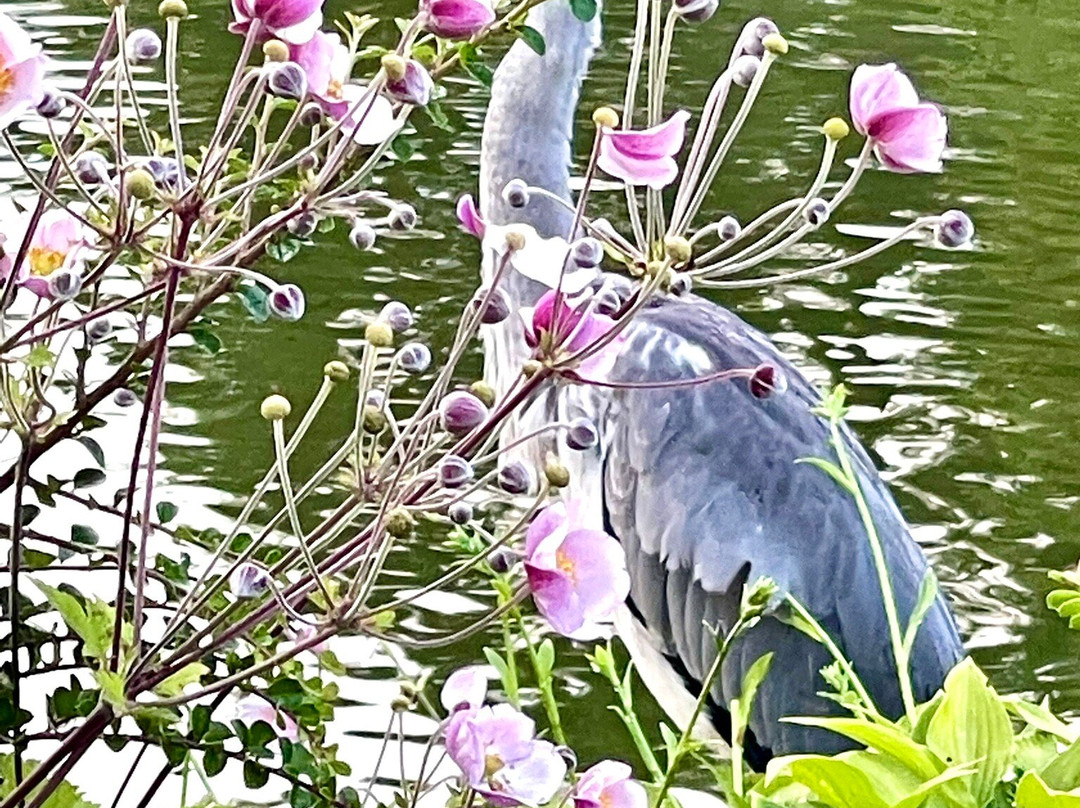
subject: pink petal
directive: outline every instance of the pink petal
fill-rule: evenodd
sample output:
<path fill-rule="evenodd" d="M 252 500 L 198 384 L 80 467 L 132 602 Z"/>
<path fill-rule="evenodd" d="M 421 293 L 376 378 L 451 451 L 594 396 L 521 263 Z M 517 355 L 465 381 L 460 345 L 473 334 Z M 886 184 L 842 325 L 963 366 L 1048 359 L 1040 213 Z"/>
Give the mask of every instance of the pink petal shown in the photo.
<path fill-rule="evenodd" d="M 454 671 L 446 680 L 440 694 L 440 700 L 444 708 L 449 712 L 453 712 L 465 704 L 470 708 L 480 707 L 485 699 L 487 691 L 487 677 L 482 667 L 478 666 L 467 666 Z"/>
<path fill-rule="evenodd" d="M 295 24 L 282 27 L 276 27 L 271 29 L 277 38 L 289 44 L 302 44 L 309 41 L 318 32 L 323 22 L 323 16 L 321 10 Z"/>
<path fill-rule="evenodd" d="M 566 773 L 566 764 L 553 745 L 546 741 L 534 741 L 530 746 L 528 755 L 508 762 L 505 766 L 491 776 L 489 789 L 483 792 L 495 798 L 508 798 L 526 805 L 542 805 L 550 800 L 561 785 Z"/>
<path fill-rule="evenodd" d="M 459 198 L 456 209 L 457 217 L 465 231 L 478 238 L 483 239 L 486 228 L 486 223 L 477 209 L 473 196 L 468 193 Z"/>
<path fill-rule="evenodd" d="M 567 505 L 561 501 L 547 507 L 535 517 L 528 527 L 526 535 L 526 556 L 531 557 L 535 552 L 540 542 L 559 531 L 565 535 L 567 520 Z"/>
<path fill-rule="evenodd" d="M 918 95 L 909 78 L 893 63 L 881 65 L 862 65 L 857 68 L 852 76 L 850 90 L 850 112 L 856 131 L 865 136 L 868 132 L 871 120 L 875 116 L 900 107 L 910 107 L 919 103 Z"/>
<path fill-rule="evenodd" d="M 933 173 L 941 170 L 942 157 L 947 137 L 947 120 L 939 108 L 932 104 L 924 103 L 913 107 L 893 110 L 876 116 L 871 120 L 867 135 L 875 141 L 876 153 L 887 168 L 900 172 L 922 172 Z"/>
<path fill-rule="evenodd" d="M 470 38 L 495 20 L 495 13 L 490 3 L 483 0 L 430 0 L 426 5 L 423 16 L 426 29 L 438 36 L 450 39 Z"/>
<path fill-rule="evenodd" d="M 597 166 L 606 173 L 630 185 L 636 186 L 645 185 L 658 190 L 672 183 L 678 175 L 678 166 L 674 159 L 667 157 L 652 159 L 636 159 L 623 154 L 612 147 L 605 138 L 601 143 Z"/>
<path fill-rule="evenodd" d="M 644 130 L 608 130 L 604 132 L 603 138 L 613 150 L 627 157 L 642 160 L 653 160 L 674 156 L 682 147 L 685 137 L 686 124 L 690 116 L 686 110 L 679 110 L 665 122 Z"/>

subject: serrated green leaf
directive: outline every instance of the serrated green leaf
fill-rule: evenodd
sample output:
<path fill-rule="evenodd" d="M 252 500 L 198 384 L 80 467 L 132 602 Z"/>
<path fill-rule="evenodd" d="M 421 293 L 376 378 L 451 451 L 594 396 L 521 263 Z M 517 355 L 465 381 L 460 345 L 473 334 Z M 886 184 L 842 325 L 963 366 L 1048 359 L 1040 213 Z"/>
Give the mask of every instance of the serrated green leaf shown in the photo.
<path fill-rule="evenodd" d="M 44 345 L 39 344 L 32 349 L 23 359 L 23 364 L 31 368 L 42 368 L 51 367 L 56 360 L 56 356 Z"/>
<path fill-rule="evenodd" d="M 174 697 L 180 695 L 186 686 L 198 682 L 204 674 L 209 673 L 209 667 L 199 662 L 192 662 L 162 681 L 154 688 L 154 692 L 164 697 Z"/>
<path fill-rule="evenodd" d="M 68 593 L 35 580 L 35 584 L 44 595 L 50 604 L 59 614 L 67 627 L 84 641 L 83 655 L 100 659 L 105 657 L 109 650 L 112 631 L 112 625 L 99 618 L 92 618 L 75 597 Z"/>

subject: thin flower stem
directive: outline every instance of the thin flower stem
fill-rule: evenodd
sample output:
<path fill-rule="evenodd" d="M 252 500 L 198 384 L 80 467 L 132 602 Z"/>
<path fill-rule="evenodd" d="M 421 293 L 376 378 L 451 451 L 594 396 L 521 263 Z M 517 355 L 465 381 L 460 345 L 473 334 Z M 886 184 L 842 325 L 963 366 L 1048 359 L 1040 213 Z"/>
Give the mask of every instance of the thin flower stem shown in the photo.
<path fill-rule="evenodd" d="M 178 164 L 178 174 L 179 178 L 178 189 L 183 194 L 189 181 L 184 155 L 178 93 L 179 89 L 177 73 L 178 61 L 178 42 L 180 18 L 171 16 L 166 19 L 166 37 L 165 60 L 166 88 L 170 127 L 173 143 L 174 154 Z"/>
<path fill-rule="evenodd" d="M 515 608 L 513 613 L 518 623 L 537 681 L 541 696 L 541 700 L 551 728 L 553 737 L 558 745 L 567 745 L 567 740 L 562 725 L 557 701 L 554 694 L 552 676 L 544 674 L 537 652 L 530 638 L 529 631 L 523 616 L 519 610 Z"/>

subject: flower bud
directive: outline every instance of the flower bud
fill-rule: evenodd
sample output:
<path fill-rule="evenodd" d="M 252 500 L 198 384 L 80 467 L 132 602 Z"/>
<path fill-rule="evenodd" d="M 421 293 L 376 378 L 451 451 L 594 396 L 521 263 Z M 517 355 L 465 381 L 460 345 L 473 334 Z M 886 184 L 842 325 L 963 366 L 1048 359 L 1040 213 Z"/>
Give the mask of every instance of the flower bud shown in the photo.
<path fill-rule="evenodd" d="M 300 288 L 293 284 L 284 284 L 273 290 L 268 299 L 269 308 L 273 314 L 289 322 L 295 322 L 302 318 L 306 308 L 305 298 Z"/>
<path fill-rule="evenodd" d="M 578 763 L 578 759 L 576 754 L 573 749 L 565 745 L 556 746 L 554 751 L 562 758 L 566 765 L 568 771 L 572 772 L 576 770 Z M 718 0 L 715 0 L 714 7 L 718 4 Z"/>
<path fill-rule="evenodd" d="M 261 404 L 260 410 L 261 415 L 265 420 L 274 421 L 284 420 L 291 412 L 291 404 L 288 399 L 281 395 L 277 394 L 272 394 L 264 399 Z"/>
<path fill-rule="evenodd" d="M 420 19 L 426 30 L 440 37 L 453 40 L 468 39 L 482 31 L 493 22 L 496 16 L 491 4 L 485 0 L 460 0 L 460 2 L 445 3 L 423 2 Z"/>
<path fill-rule="evenodd" d="M 467 460 L 457 455 L 450 454 L 442 458 L 438 464 L 437 471 L 440 484 L 447 488 L 459 488 L 465 485 L 474 478 L 474 470 L 472 464 Z"/>
<path fill-rule="evenodd" d="M 146 161 L 145 167 L 154 179 L 156 186 L 162 190 L 175 190 L 179 188 L 181 172 L 182 170 L 179 162 L 175 158 L 155 156 Z"/>
<path fill-rule="evenodd" d="M 126 388 L 120 388 L 114 393 L 113 400 L 116 405 L 120 407 L 125 408 L 132 406 L 138 402 L 138 397 L 134 392 Z"/>
<path fill-rule="evenodd" d="M 257 597 L 268 589 L 270 585 L 270 579 L 268 573 L 259 565 L 249 562 L 243 562 L 235 568 L 229 578 L 229 589 L 235 597 L 242 599 Z"/>
<path fill-rule="evenodd" d="M 60 93 L 56 89 L 46 86 L 43 90 L 42 100 L 38 104 L 36 108 L 38 114 L 45 118 L 50 119 L 56 118 L 62 113 L 66 106 L 66 102 Z"/>
<path fill-rule="evenodd" d="M 388 222 L 391 229 L 398 231 L 410 231 L 415 228 L 418 219 L 416 211 L 412 206 L 405 203 L 400 203 L 393 208 L 388 217 Z"/>
<path fill-rule="evenodd" d="M 473 520 L 474 513 L 473 507 L 468 503 L 459 501 L 450 505 L 447 512 L 449 518 L 455 525 L 463 525 Z"/>
<path fill-rule="evenodd" d="M 522 373 L 526 378 L 530 378 L 534 376 L 543 369 L 543 365 L 539 361 L 532 359 L 522 362 Z"/>
<path fill-rule="evenodd" d="M 814 228 L 819 228 L 828 221 L 830 214 L 829 204 L 824 199 L 816 198 L 811 201 L 803 212 L 804 219 Z"/>
<path fill-rule="evenodd" d="M 496 324 L 504 321 L 509 317 L 512 305 L 508 294 L 501 287 L 493 290 L 481 289 L 470 303 L 470 312 L 474 312 L 483 304 L 480 321 L 485 324 Z"/>
<path fill-rule="evenodd" d="M 393 81 L 400 81 L 405 77 L 406 69 L 406 60 L 400 55 L 396 53 L 387 53 L 381 57 L 381 65 L 386 74 L 388 82 Z"/>
<path fill-rule="evenodd" d="M 387 418 L 384 412 L 377 406 L 371 404 L 367 404 L 363 407 L 362 414 L 362 424 L 363 430 L 369 434 L 379 434 L 386 428 L 387 422 Z"/>
<path fill-rule="evenodd" d="M 111 334 L 112 326 L 107 316 L 101 316 L 89 322 L 86 326 L 86 335 L 88 340 L 93 343 L 101 342 Z"/>
<path fill-rule="evenodd" d="M 560 462 L 553 454 L 549 454 L 544 465 L 544 474 L 550 486 L 554 488 L 562 488 L 568 485 L 570 481 L 570 473 L 566 466 Z"/>
<path fill-rule="evenodd" d="M 685 237 L 677 236 L 669 236 L 664 239 L 664 246 L 666 255 L 676 264 L 684 264 L 689 261 L 692 255 L 692 248 L 689 241 Z"/>
<path fill-rule="evenodd" d="M 77 272 L 70 269 L 59 269 L 48 276 L 48 293 L 54 299 L 60 301 L 70 300 L 77 296 L 82 288 L 82 276 Z"/>
<path fill-rule="evenodd" d="M 709 20 L 719 8 L 720 0 L 674 0 L 674 8 L 676 12 L 689 21 L 699 23 Z"/>
<path fill-rule="evenodd" d="M 290 56 L 290 50 L 288 45 L 280 39 L 270 39 L 262 44 L 262 50 L 266 62 L 273 63 L 282 63 L 288 61 Z"/>
<path fill-rule="evenodd" d="M 570 256 L 571 260 L 576 266 L 584 268 L 592 268 L 600 265 L 604 256 L 604 247 L 597 239 L 590 237 L 583 237 L 573 243 Z"/>
<path fill-rule="evenodd" d="M 760 67 L 760 58 L 751 54 L 743 54 L 736 59 L 731 68 L 731 80 L 737 85 L 744 88 L 748 88 L 753 81 Z"/>
<path fill-rule="evenodd" d="M 403 695 L 398 695 L 391 700 L 390 705 L 393 712 L 398 713 L 408 712 L 413 706 L 413 700 Z"/>
<path fill-rule="evenodd" d="M 786 388 L 786 381 L 780 371 L 775 366 L 768 364 L 762 364 L 755 369 L 749 380 L 749 388 L 752 395 L 759 399 L 766 399 L 775 393 L 783 392 Z"/>
<path fill-rule="evenodd" d="M 430 365 L 432 357 L 430 350 L 427 346 L 421 343 L 413 342 L 402 347 L 398 354 L 398 362 L 403 370 L 411 374 L 420 374 L 427 370 Z"/>
<path fill-rule="evenodd" d="M 591 303 L 594 313 L 611 317 L 617 314 L 622 307 L 623 302 L 616 291 L 610 287 L 603 287 L 593 298 Z"/>
<path fill-rule="evenodd" d="M 162 0 L 158 7 L 158 14 L 163 18 L 173 18 L 182 19 L 187 17 L 189 12 L 187 4 L 182 0 Z"/>
<path fill-rule="evenodd" d="M 488 417 L 488 408 L 474 394 L 464 391 L 454 391 L 445 396 L 440 403 L 439 410 L 440 423 L 443 429 L 455 435 L 467 433 L 482 424 Z"/>
<path fill-rule="evenodd" d="M 469 387 L 469 391 L 473 393 L 485 406 L 490 407 L 494 406 L 496 398 L 496 392 L 492 386 L 483 381 L 476 381 Z"/>
<path fill-rule="evenodd" d="M 765 48 L 762 40 L 771 34 L 780 32 L 778 28 L 771 19 L 760 17 L 752 20 L 745 25 L 736 44 L 736 53 L 741 54 L 745 53 L 758 57 L 764 56 Z"/>
<path fill-rule="evenodd" d="M 668 288 L 669 293 L 675 296 L 681 296 L 687 294 L 692 290 L 693 285 L 692 276 L 688 273 L 673 273 Z"/>
<path fill-rule="evenodd" d="M 307 127 L 312 127 L 321 122 L 324 116 L 324 110 L 316 103 L 312 102 L 304 105 L 301 111 L 299 118 L 300 125 Z"/>
<path fill-rule="evenodd" d="M 592 448 L 597 445 L 599 438 L 596 426 L 590 419 L 579 417 L 571 421 L 566 431 L 565 440 L 568 447 L 576 451 L 580 451 Z"/>
<path fill-rule="evenodd" d="M 268 80 L 267 85 L 271 94 L 284 99 L 299 100 L 303 99 L 307 92 L 307 77 L 303 68 L 297 63 L 290 61 L 283 62 L 273 62 L 268 65 Z"/>
<path fill-rule="evenodd" d="M 789 45 L 787 41 L 779 32 L 769 34 L 762 39 L 762 46 L 769 52 L 776 56 L 787 54 L 789 50 Z"/>
<path fill-rule="evenodd" d="M 822 126 L 822 130 L 826 137 L 833 141 L 839 141 L 847 137 L 850 132 L 850 128 L 847 122 L 842 118 L 834 117 L 827 120 Z"/>
<path fill-rule="evenodd" d="M 948 211 L 941 215 L 935 227 L 935 238 L 943 246 L 947 248 L 958 248 L 966 245 L 972 241 L 975 231 L 974 224 L 968 215 L 963 211 L 954 209 Z"/>
<path fill-rule="evenodd" d="M 529 468 L 520 461 L 513 461 L 501 467 L 498 472 L 497 477 L 498 486 L 508 493 L 517 495 L 528 493 L 533 486 L 533 476 Z"/>
<path fill-rule="evenodd" d="M 508 230 L 505 235 L 505 243 L 508 249 L 514 251 L 519 251 L 525 248 L 526 238 L 524 233 L 518 230 Z"/>
<path fill-rule="evenodd" d="M 357 250 L 364 251 L 371 249 L 374 245 L 376 240 L 376 231 L 369 225 L 363 222 L 357 222 L 351 230 L 349 234 L 349 239 L 351 243 Z"/>
<path fill-rule="evenodd" d="M 734 216 L 729 215 L 724 217 L 718 222 L 717 231 L 720 239 L 725 242 L 731 241 L 739 237 L 741 233 L 741 225 Z"/>
<path fill-rule="evenodd" d="M 343 382 L 348 380 L 350 376 L 350 371 L 348 366 L 343 362 L 339 360 L 332 360 L 324 365 L 323 373 L 326 378 L 338 383 Z"/>
<path fill-rule="evenodd" d="M 85 185 L 91 186 L 99 184 L 109 178 L 109 166 L 107 160 L 97 151 L 87 151 L 82 153 L 76 158 L 73 168 L 76 178 Z"/>
<path fill-rule="evenodd" d="M 502 191 L 502 198 L 511 208 L 522 208 L 529 203 L 530 193 L 528 187 L 524 180 L 516 178 L 507 182 Z"/>
<path fill-rule="evenodd" d="M 126 173 L 124 182 L 127 193 L 132 197 L 138 200 L 147 200 L 152 198 L 156 192 L 156 183 L 151 173 L 147 169 L 139 168 Z"/>
<path fill-rule="evenodd" d="M 162 43 L 160 38 L 154 31 L 147 29 L 136 29 L 129 34 L 125 41 L 125 52 L 129 60 L 136 63 L 156 61 L 161 55 Z"/>
<path fill-rule="evenodd" d="M 368 390 L 365 396 L 365 404 L 375 407 L 377 409 L 382 410 L 385 408 L 386 400 L 386 396 L 383 391 L 375 388 L 373 388 Z"/>
<path fill-rule="evenodd" d="M 392 99 L 415 106 L 426 106 L 429 102 L 434 84 L 429 72 L 418 62 L 414 60 L 405 61 L 393 54 L 383 58 L 383 65 L 385 69 L 387 60 L 391 56 L 401 62 L 402 70 L 399 78 L 390 77 L 388 68 L 388 80 L 385 87 L 386 92 Z"/>
<path fill-rule="evenodd" d="M 376 348 L 389 348 L 393 346 L 394 334 L 392 327 L 386 322 L 380 320 L 376 320 L 366 325 L 364 337 L 367 342 Z"/>
<path fill-rule="evenodd" d="M 414 322 L 414 318 L 413 314 L 407 305 L 399 301 L 390 301 L 381 310 L 377 319 L 389 325 L 394 332 L 401 333 L 411 328 Z"/>
<path fill-rule="evenodd" d="M 312 235 L 315 231 L 318 225 L 319 220 L 317 215 L 313 212 L 309 210 L 304 210 L 299 213 L 288 221 L 287 228 L 290 233 L 300 238 L 306 238 Z"/>
<path fill-rule="evenodd" d="M 595 109 L 592 116 L 593 123 L 598 127 L 613 129 L 619 125 L 619 117 L 617 112 L 609 106 L 602 106 Z"/>
<path fill-rule="evenodd" d="M 411 534 L 416 524 L 416 520 L 408 510 L 402 507 L 398 507 L 391 510 L 387 513 L 385 525 L 387 533 L 396 538 L 406 538 Z"/>
<path fill-rule="evenodd" d="M 512 550 L 506 547 L 500 547 L 489 555 L 487 561 L 493 572 L 500 574 L 506 574 L 511 570 L 519 559 L 519 555 Z"/>

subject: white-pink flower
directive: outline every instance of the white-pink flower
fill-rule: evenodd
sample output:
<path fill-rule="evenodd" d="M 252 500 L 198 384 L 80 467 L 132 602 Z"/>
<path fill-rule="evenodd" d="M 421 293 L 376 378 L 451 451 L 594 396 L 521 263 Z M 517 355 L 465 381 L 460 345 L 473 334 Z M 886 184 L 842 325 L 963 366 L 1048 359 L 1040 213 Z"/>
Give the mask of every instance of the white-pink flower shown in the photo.
<path fill-rule="evenodd" d="M 876 156 L 886 168 L 900 173 L 940 171 L 948 130 L 946 117 L 936 105 L 921 101 L 910 79 L 893 63 L 881 65 L 860 65 L 852 76 L 850 92 L 850 110 L 855 130 L 872 140 Z"/>
<path fill-rule="evenodd" d="M 308 41 L 318 30 L 323 21 L 322 7 L 325 0 L 232 0 L 234 20 L 228 28 L 235 33 L 247 33 L 254 24 L 259 26 L 260 39 L 275 37 L 287 43 L 300 44 Z"/>
<path fill-rule="evenodd" d="M 574 808 L 648 808 L 649 800 L 644 787 L 632 777 L 632 768 L 625 763 L 613 760 L 605 760 L 597 763 L 583 773 L 576 786 L 574 793 Z"/>
<path fill-rule="evenodd" d="M 630 185 L 638 186 L 645 185 L 655 189 L 661 189 L 673 182 L 678 175 L 678 166 L 674 158 L 683 146 L 689 113 L 681 109 L 664 122 L 645 130 L 624 130 L 605 129 L 602 134 L 597 164 L 600 169 Z"/>
<path fill-rule="evenodd" d="M 263 721 L 270 725 L 280 736 L 295 742 L 299 736 L 298 725 L 294 719 L 261 697 L 253 695 L 249 695 L 240 700 L 236 706 L 236 717 L 246 724 L 251 725 L 258 721 Z"/>
<path fill-rule="evenodd" d="M 466 666 L 456 670 L 448 676 L 440 693 L 440 702 L 450 714 L 461 708 L 478 708 L 483 704 L 487 691 L 487 677 L 482 666 Z"/>
<path fill-rule="evenodd" d="M 26 256 L 17 272 L 17 283 L 42 297 L 54 297 L 50 282 L 65 272 L 81 278 L 87 243 L 87 231 L 81 221 L 65 209 L 51 209 L 43 214 L 31 238 Z M 4 256 L 0 261 L 0 279 L 6 279 L 12 270 L 15 255 L 23 242 L 30 218 L 28 214 L 20 214 L 9 201 L 0 212 L 0 227 L 5 229 L 3 241 Z"/>
<path fill-rule="evenodd" d="M 5 129 L 24 112 L 37 106 L 43 98 L 43 81 L 48 63 L 40 45 L 33 42 L 27 32 L 5 13 L 0 12 L 0 130 Z"/>

